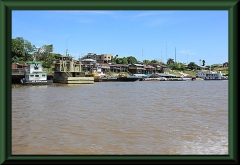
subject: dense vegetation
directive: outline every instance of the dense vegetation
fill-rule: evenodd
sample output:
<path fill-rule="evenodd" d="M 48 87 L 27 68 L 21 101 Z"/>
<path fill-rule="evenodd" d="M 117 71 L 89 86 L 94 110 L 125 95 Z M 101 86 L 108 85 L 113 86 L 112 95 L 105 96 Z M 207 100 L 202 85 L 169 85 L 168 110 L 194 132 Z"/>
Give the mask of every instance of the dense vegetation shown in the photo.
<path fill-rule="evenodd" d="M 51 68 L 51 66 L 56 57 L 60 55 L 61 54 L 57 54 L 53 53 L 53 45 L 44 45 L 40 47 L 35 47 L 37 46 L 30 44 L 32 43 L 27 40 L 26 40 L 21 37 L 16 37 L 18 38 L 12 39 L 12 51 L 11 49 L 12 57 L 12 63 L 25 63 L 26 61 L 30 61 L 34 59 L 42 62 L 44 68 Z"/>

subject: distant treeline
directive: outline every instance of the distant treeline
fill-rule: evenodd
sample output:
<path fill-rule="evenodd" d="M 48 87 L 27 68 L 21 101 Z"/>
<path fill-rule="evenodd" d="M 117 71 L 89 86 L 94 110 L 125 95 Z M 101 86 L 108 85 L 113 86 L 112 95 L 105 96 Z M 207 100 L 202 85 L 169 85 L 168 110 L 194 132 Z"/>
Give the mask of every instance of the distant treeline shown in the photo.
<path fill-rule="evenodd" d="M 14 39 L 12 39 L 12 51 L 11 49 L 12 57 L 12 63 L 25 63 L 26 61 L 30 61 L 34 59 L 42 62 L 43 66 L 47 68 L 50 68 L 53 62 L 54 61 L 55 61 L 58 56 L 61 56 L 61 54 L 55 53 L 53 53 L 54 48 L 53 44 L 49 45 L 44 45 L 40 47 L 37 47 L 27 40 L 26 40 L 22 37 L 18 37 Z M 118 57 L 118 55 L 114 55 L 116 56 L 112 56 L 111 61 L 112 64 L 134 64 L 139 63 L 147 65 L 151 65 L 154 63 L 160 65 L 164 65 L 171 69 L 176 70 L 185 70 L 186 68 L 191 69 L 195 69 L 199 66 L 193 62 L 188 63 L 190 64 L 185 64 L 176 62 L 171 58 L 168 59 L 166 64 L 160 61 L 156 60 L 148 60 L 138 61 L 134 56 L 122 57 Z M 205 60 L 202 60 L 202 66 L 206 65 L 205 64 Z"/>

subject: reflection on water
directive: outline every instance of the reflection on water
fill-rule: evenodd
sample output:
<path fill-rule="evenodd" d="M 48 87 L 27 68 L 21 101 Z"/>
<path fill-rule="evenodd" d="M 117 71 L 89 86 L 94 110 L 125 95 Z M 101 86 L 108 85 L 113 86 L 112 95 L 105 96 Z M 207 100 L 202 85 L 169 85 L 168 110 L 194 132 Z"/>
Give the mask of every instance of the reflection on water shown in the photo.
<path fill-rule="evenodd" d="M 102 82 L 86 85 L 81 85 L 57 84 L 42 86 L 24 86 L 13 84 L 12 87 L 12 154 L 120 154 L 155 154 L 159 155 L 172 154 L 228 154 L 228 81 L 198 81 L 168 82 Z"/>

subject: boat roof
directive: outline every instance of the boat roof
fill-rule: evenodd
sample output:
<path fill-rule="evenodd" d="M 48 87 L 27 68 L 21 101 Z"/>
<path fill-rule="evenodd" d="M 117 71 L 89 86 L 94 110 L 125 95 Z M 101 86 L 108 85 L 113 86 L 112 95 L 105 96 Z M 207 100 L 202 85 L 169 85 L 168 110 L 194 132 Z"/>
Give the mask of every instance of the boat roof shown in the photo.
<path fill-rule="evenodd" d="M 84 59 L 82 60 L 80 61 L 95 61 L 97 60 L 89 59 Z"/>
<path fill-rule="evenodd" d="M 133 74 L 133 76 L 137 76 L 140 77 L 145 76 L 149 76 L 145 74 Z"/>
<path fill-rule="evenodd" d="M 149 77 L 153 75 L 157 75 L 161 77 L 178 77 L 176 75 L 163 73 L 153 73 L 155 74 L 151 74 Z"/>

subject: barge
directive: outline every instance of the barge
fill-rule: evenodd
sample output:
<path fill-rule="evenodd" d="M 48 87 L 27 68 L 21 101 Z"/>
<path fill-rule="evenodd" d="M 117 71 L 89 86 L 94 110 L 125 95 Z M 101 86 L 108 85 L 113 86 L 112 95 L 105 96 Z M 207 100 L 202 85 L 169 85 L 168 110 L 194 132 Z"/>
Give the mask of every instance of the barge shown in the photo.
<path fill-rule="evenodd" d="M 66 56 L 61 56 L 57 57 L 57 59 L 54 63 L 55 67 L 54 69 L 54 73 L 53 82 L 55 83 L 74 84 L 93 84 L 94 82 L 94 77 L 86 77 L 85 72 L 82 71 L 82 65 L 80 61 L 74 60 L 72 59 L 74 58 L 68 55 Z"/>

